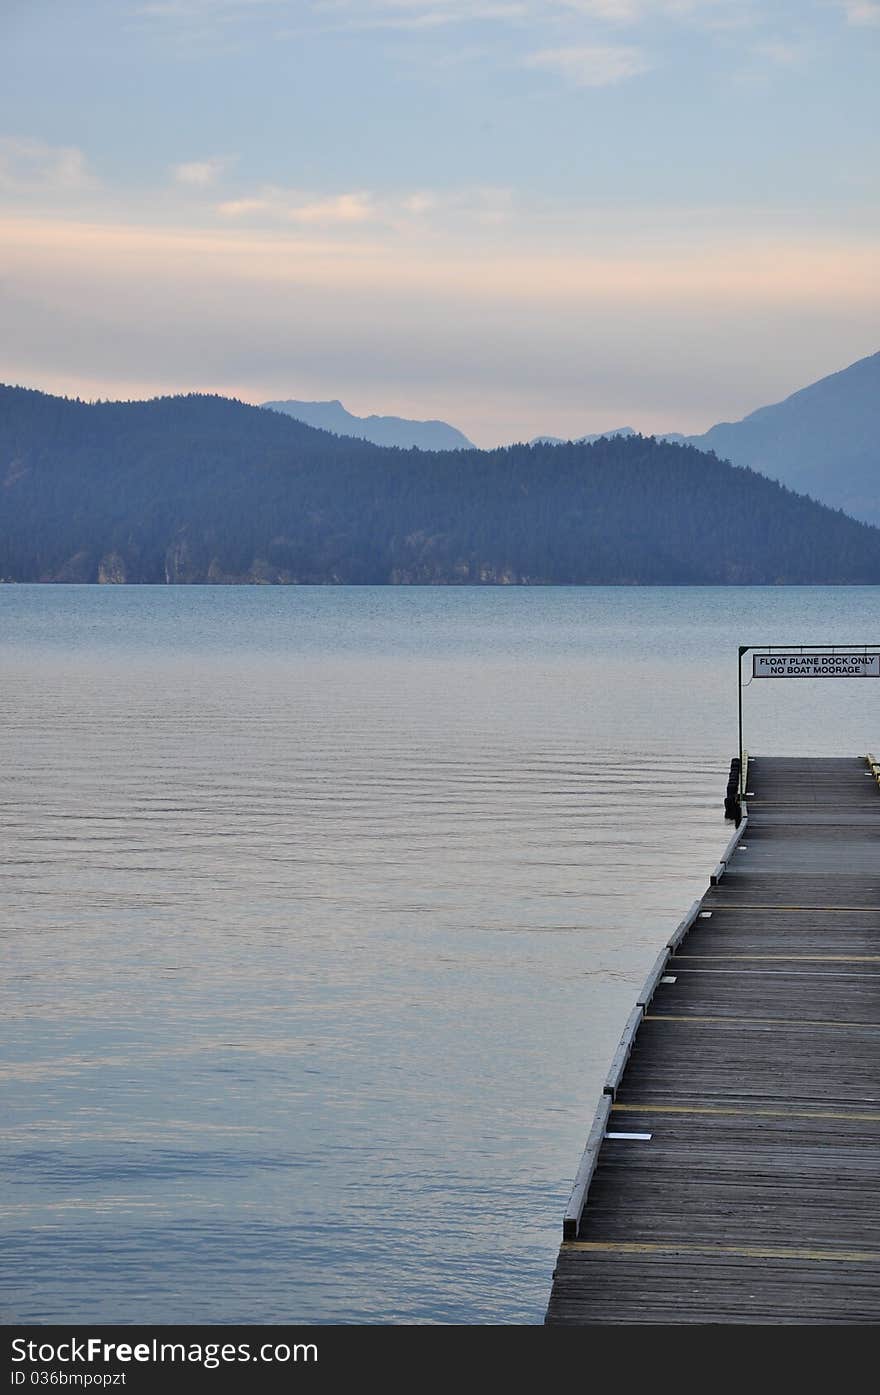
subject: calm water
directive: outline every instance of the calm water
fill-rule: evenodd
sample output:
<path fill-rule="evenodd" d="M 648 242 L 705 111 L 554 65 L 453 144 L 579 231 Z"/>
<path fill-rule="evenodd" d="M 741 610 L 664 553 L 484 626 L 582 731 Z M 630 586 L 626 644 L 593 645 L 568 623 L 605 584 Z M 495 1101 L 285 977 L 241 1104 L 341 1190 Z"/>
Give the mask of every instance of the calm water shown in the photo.
<path fill-rule="evenodd" d="M 86 588 L 0 587 L 0 757 L 3 774 L 4 1085 L 9 1123 L 3 1142 L 4 1322 L 541 1322 L 572 1177 L 615 1040 L 657 950 L 706 881 L 730 830 L 720 809 L 736 734 L 736 644 L 880 640 L 876 593 L 870 589 L 458 589 Z M 859 753 L 880 745 L 880 683 L 755 683 L 745 693 L 748 747 L 757 752 Z"/>

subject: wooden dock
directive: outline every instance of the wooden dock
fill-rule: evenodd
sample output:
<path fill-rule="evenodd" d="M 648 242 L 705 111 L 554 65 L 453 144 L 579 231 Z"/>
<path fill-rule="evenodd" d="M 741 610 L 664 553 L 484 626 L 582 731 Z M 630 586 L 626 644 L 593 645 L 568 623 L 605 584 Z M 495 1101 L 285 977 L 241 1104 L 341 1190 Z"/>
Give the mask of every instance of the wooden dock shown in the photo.
<path fill-rule="evenodd" d="M 880 796 L 870 760 L 757 758 L 748 762 L 744 817 L 702 900 L 694 905 L 655 966 L 629 1022 L 608 1078 L 569 1205 L 547 1313 L 547 1324 L 880 1323 Z"/>

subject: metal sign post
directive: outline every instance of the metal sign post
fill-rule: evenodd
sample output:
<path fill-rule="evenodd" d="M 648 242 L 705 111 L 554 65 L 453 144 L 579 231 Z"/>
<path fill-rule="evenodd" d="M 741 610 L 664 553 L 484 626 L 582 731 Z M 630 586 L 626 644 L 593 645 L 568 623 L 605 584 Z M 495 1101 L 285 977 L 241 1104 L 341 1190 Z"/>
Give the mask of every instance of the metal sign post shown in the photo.
<path fill-rule="evenodd" d="M 738 744 L 739 762 L 738 803 L 746 794 L 746 772 L 743 768 L 744 745 L 743 738 L 743 696 L 742 661 L 745 654 L 753 653 L 752 673 L 749 681 L 754 678 L 880 678 L 880 646 L 859 645 L 847 646 L 836 644 L 827 646 L 765 645 L 740 645 L 738 649 Z"/>

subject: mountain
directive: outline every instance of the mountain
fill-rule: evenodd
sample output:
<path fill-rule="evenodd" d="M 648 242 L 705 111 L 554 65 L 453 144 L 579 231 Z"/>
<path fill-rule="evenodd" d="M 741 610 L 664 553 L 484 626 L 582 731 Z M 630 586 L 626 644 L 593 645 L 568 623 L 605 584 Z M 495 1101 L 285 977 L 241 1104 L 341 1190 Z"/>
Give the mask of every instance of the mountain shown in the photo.
<path fill-rule="evenodd" d="M 193 395 L 134 402 L 82 403 L 20 388 L 0 387 L 0 579 L 13 581 L 183 583 L 520 584 L 880 583 L 880 531 L 846 518 L 759 475 L 689 448 L 635 435 L 574 444 L 433 453 L 381 447 L 317 430 L 286 416 L 222 397 Z"/>
<path fill-rule="evenodd" d="M 575 439 L 577 444 L 591 444 L 601 439 L 619 436 L 625 437 L 637 434 L 632 427 L 627 426 L 609 431 L 584 435 Z M 540 436 L 532 439 L 529 445 L 560 445 L 566 443 L 566 439 L 552 436 Z"/>
<path fill-rule="evenodd" d="M 780 403 L 760 408 L 737 423 L 718 423 L 703 435 L 687 437 L 690 444 L 756 470 L 869 523 L 880 524 L 880 353 L 876 353 L 791 395 Z"/>
<path fill-rule="evenodd" d="M 364 439 L 378 445 L 427 450 L 448 450 L 473 448 L 472 444 L 460 431 L 444 422 L 436 420 L 414 421 L 396 417 L 372 415 L 362 418 L 349 413 L 338 400 L 323 402 L 305 402 L 290 400 L 263 403 L 264 408 L 288 415 L 311 426 L 343 436 Z"/>

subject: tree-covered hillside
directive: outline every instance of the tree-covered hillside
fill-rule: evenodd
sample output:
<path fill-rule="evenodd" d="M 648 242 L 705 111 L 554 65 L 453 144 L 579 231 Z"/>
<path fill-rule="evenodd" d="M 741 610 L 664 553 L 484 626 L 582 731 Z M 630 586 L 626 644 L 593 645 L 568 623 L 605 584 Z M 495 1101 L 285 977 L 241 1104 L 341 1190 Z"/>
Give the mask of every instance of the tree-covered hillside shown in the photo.
<path fill-rule="evenodd" d="M 632 435 L 583 445 L 529 446 L 437 453 L 385 448 L 319 431 L 290 418 L 224 398 L 192 395 L 144 402 L 87 404 L 18 388 L 0 388 L 0 578 L 9 581 L 142 582 L 670 584 L 675 583 L 880 583 L 880 534 L 756 474 L 687 447 Z"/>

